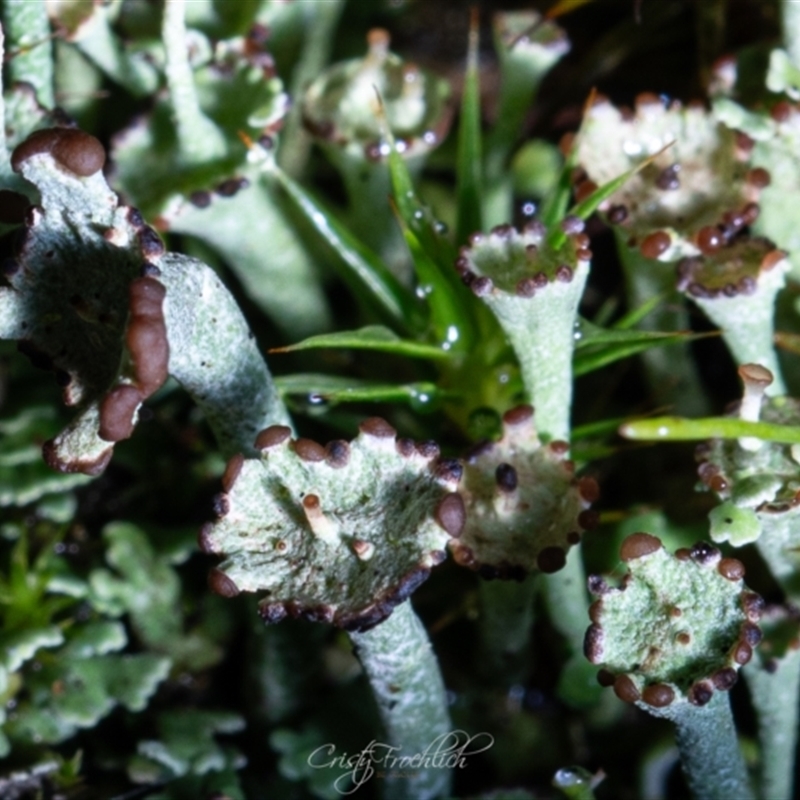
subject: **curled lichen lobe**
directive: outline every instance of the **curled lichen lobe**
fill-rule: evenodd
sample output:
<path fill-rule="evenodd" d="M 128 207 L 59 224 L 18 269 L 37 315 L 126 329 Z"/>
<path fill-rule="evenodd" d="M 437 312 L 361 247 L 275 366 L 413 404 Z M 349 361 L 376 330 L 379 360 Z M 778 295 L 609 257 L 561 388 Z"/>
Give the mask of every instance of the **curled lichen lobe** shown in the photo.
<path fill-rule="evenodd" d="M 581 532 L 594 525 L 594 516 L 588 510 L 591 503 L 597 499 L 597 483 L 591 478 L 575 478 L 573 464 L 567 457 L 567 445 L 556 441 L 546 445 L 538 439 L 532 406 L 519 406 L 505 413 L 503 420 L 503 437 L 499 440 L 475 450 L 465 465 L 462 493 L 466 512 L 466 522 L 461 536 L 449 544 L 457 563 L 479 571 L 486 578 L 523 578 L 527 573 L 557 571 L 565 565 L 568 549 L 580 541 Z"/>
<path fill-rule="evenodd" d="M 717 547 L 701 542 L 670 555 L 665 551 L 658 538 L 646 533 L 635 533 L 622 543 L 621 557 L 629 569 L 619 589 L 611 588 L 599 578 L 589 583 L 598 598 L 590 607 L 592 624 L 586 632 L 585 653 L 590 662 L 602 667 L 603 685 L 612 685 L 620 699 L 661 707 L 681 700 L 700 706 L 709 701 L 714 690 L 727 690 L 734 684 L 738 668 L 749 661 L 754 647 L 760 641 L 760 632 L 756 624 L 762 608 L 760 598 L 747 590 L 743 581 L 744 567 L 737 559 L 723 558 Z"/>
<path fill-rule="evenodd" d="M 218 520 L 205 526 L 200 536 L 202 550 L 225 557 L 214 573 L 214 587 L 223 585 L 218 575 L 226 575 L 225 589 L 264 593 L 259 612 L 267 622 L 290 616 L 327 621 L 351 629 L 365 629 L 381 621 L 427 577 L 432 567 L 444 560 L 447 540 L 460 534 L 465 524 L 465 506 L 456 491 L 461 470 L 457 463 L 438 459 L 438 449 L 398 437 L 395 429 L 382 419 L 372 417 L 361 424 L 359 435 L 351 442 L 336 440 L 325 446 L 306 438 L 293 438 L 288 428 L 276 425 L 261 432 L 255 441 L 261 457 L 253 459 L 234 458 L 226 469 L 223 483 L 225 491 L 215 502 Z"/>

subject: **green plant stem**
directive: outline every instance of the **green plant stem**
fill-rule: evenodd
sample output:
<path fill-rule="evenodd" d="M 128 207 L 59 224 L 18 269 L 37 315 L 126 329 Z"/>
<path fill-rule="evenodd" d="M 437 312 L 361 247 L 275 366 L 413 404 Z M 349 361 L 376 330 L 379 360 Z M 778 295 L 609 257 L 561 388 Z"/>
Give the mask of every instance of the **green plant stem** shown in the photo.
<path fill-rule="evenodd" d="M 407 600 L 396 608 L 388 619 L 367 632 L 350 634 L 357 655 L 370 682 L 387 738 L 385 743 L 397 749 L 390 754 L 398 758 L 425 754 L 438 739 L 451 731 L 446 694 L 438 664 L 425 630 Z M 399 766 L 389 769 L 390 762 L 381 764 L 388 769 L 383 794 L 386 800 L 429 800 L 449 793 L 451 778 L 449 769 L 432 766 Z"/>
<path fill-rule="evenodd" d="M 779 4 L 781 16 L 781 23 L 784 45 L 791 59 L 794 64 L 800 66 L 800 4 L 791 0 L 782 0 Z"/>
<path fill-rule="evenodd" d="M 641 708 L 654 716 L 670 720 L 676 727 L 675 735 L 683 769 L 692 797 L 698 800 L 755 800 L 749 782 L 746 767 L 740 751 L 727 693 L 716 691 L 707 705 L 698 707 L 685 702 L 674 703 L 660 710 L 640 703 Z"/>
<path fill-rule="evenodd" d="M 188 54 L 185 21 L 185 0 L 166 0 L 163 16 L 162 37 L 166 53 L 166 74 L 181 159 L 187 165 L 203 164 L 223 156 L 225 152 L 225 143 L 220 131 L 201 111 Z"/>
<path fill-rule="evenodd" d="M 344 4 L 343 0 L 327 0 L 326 2 L 306 3 L 301 6 L 306 19 L 306 34 L 300 58 L 292 73 L 291 92 L 292 97 L 300 98 L 307 85 L 322 72 L 329 59 L 335 32 Z M 300 179 L 308 159 L 311 146 L 311 137 L 303 130 L 301 114 L 302 103 L 297 102 L 293 106 L 287 118 L 282 132 L 280 149 L 278 155 L 278 163 L 283 170 L 294 179 Z"/>
<path fill-rule="evenodd" d="M 793 798 L 795 756 L 798 736 L 798 713 L 800 702 L 800 650 L 789 650 L 784 657 L 777 662 L 777 668 L 773 673 L 764 669 L 758 658 L 754 659 L 743 670 L 750 692 L 751 699 L 757 715 L 761 757 L 760 774 L 760 794 L 766 798 Z"/>
<path fill-rule="evenodd" d="M 34 87 L 37 99 L 42 106 L 50 110 L 55 106 L 54 89 L 54 61 L 50 25 L 44 0 L 3 0 L 3 22 L 8 41 L 10 82 L 25 81 Z"/>
<path fill-rule="evenodd" d="M 643 330 L 671 332 L 690 329 L 688 313 L 684 300 L 675 289 L 675 265 L 643 257 L 638 249 L 628 247 L 624 233 L 617 230 L 617 249 L 625 275 L 627 299 L 630 308 L 637 308 L 653 297 L 664 293 L 668 299 L 639 322 Z M 650 387 L 675 413 L 688 416 L 701 416 L 709 412 L 708 403 L 688 345 L 677 344 L 668 348 L 652 348 L 641 355 Z"/>
<path fill-rule="evenodd" d="M 481 653 L 481 668 L 490 682 L 506 687 L 524 680 L 530 667 L 529 648 L 531 631 L 534 621 L 534 597 L 537 585 L 537 576 L 529 576 L 522 582 L 499 580 L 481 580 L 479 584 Z"/>

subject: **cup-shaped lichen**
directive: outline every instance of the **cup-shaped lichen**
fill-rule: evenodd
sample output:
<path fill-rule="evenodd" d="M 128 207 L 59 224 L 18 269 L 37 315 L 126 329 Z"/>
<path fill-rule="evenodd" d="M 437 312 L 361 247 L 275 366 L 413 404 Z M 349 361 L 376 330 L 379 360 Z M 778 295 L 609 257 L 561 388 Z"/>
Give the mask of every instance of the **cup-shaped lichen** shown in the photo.
<path fill-rule="evenodd" d="M 618 590 L 610 587 L 599 577 L 590 578 L 590 588 L 598 597 L 589 610 L 592 623 L 586 634 L 585 653 L 591 662 L 602 667 L 599 680 L 606 685 L 612 685 L 619 698 L 660 708 L 685 701 L 700 706 L 709 702 L 715 690 L 728 691 L 736 681 L 738 669 L 752 658 L 752 649 L 762 638 L 757 624 L 764 601 L 748 590 L 743 583 L 744 567 L 737 559 L 723 557 L 717 548 L 702 542 L 668 555 L 658 538 L 644 532 L 630 535 L 622 544 L 620 555 L 630 569 Z"/>
<path fill-rule="evenodd" d="M 703 255 L 684 258 L 678 264 L 678 288 L 689 296 L 722 331 L 723 336 L 738 364 L 759 363 L 770 369 L 775 377 L 780 374 L 773 343 L 774 326 L 773 321 L 776 295 L 784 287 L 786 274 L 790 265 L 785 253 L 777 249 L 766 239 L 739 237 L 726 246 L 707 248 Z M 781 379 L 772 382 L 771 393 L 784 394 L 785 390 Z M 718 240 L 721 245 L 723 237 L 721 232 Z"/>
<path fill-rule="evenodd" d="M 518 358 L 528 399 L 536 409 L 538 430 L 546 440 L 569 440 L 572 387 L 572 358 L 577 311 L 588 275 L 591 256 L 588 237 L 583 233 L 583 224 L 579 219 L 568 217 L 561 224 L 568 236 L 565 243 L 558 249 L 549 242 L 545 227 L 539 222 L 528 223 L 520 232 L 510 225 L 497 226 L 488 234 L 476 233 L 471 236 L 469 246 L 462 248 L 455 266 L 475 295 L 485 301 L 497 318 L 509 339 Z"/>
<path fill-rule="evenodd" d="M 219 41 L 206 62 L 167 74 L 169 94 L 159 97 L 150 114 L 137 117 L 130 126 L 115 137 L 111 153 L 113 183 L 149 217 L 158 219 L 160 229 L 197 237 L 227 261 L 250 295 L 289 337 L 305 336 L 327 328 L 330 320 L 327 304 L 302 241 L 296 236 L 279 193 L 258 165 L 250 162 L 247 142 L 261 142 L 260 152 L 273 156 L 289 102 L 265 45 L 266 31 L 257 24 L 244 36 Z M 166 43 L 174 61 L 187 60 L 187 41 L 179 37 Z M 264 230 L 270 230 L 269 247 L 265 247 Z M 205 137 L 203 131 L 213 129 L 214 137 Z M 205 149 L 213 138 L 212 153 Z"/>
<path fill-rule="evenodd" d="M 575 478 L 573 463 L 567 457 L 568 443 L 559 441 L 542 444 L 535 430 L 533 409 L 528 405 L 507 411 L 503 418 L 503 436 L 497 442 L 477 446 L 466 462 L 461 493 L 465 500 L 467 519 L 462 535 L 451 542 L 450 548 L 457 562 L 480 572 L 483 577 L 523 579 L 527 574 L 539 572 L 550 573 L 565 566 L 567 551 L 579 542 L 581 533 L 596 524 L 596 513 L 587 509 L 598 496 L 597 483 L 591 478 Z"/>
<path fill-rule="evenodd" d="M 307 88 L 303 100 L 303 118 L 306 126 L 320 141 L 328 143 L 344 156 L 358 162 L 385 160 L 390 152 L 378 113 L 378 93 L 385 109 L 386 120 L 393 135 L 398 152 L 409 158 L 424 153 L 437 146 L 449 128 L 450 110 L 448 106 L 449 86 L 446 81 L 397 56 L 389 50 L 389 34 L 383 29 L 373 29 L 368 36 L 368 51 L 365 57 L 338 63 L 329 68 Z"/>
<path fill-rule="evenodd" d="M 203 528 L 201 546 L 205 552 L 225 555 L 225 560 L 212 572 L 211 587 L 227 597 L 242 591 L 265 593 L 259 612 L 269 623 L 290 616 L 327 621 L 351 630 L 368 629 L 385 619 L 428 575 L 432 567 L 444 560 L 447 541 L 462 532 L 465 515 L 463 502 L 455 490 L 462 471 L 459 463 L 439 460 L 436 446 L 397 438 L 395 430 L 383 420 L 374 417 L 361 424 L 359 436 L 350 443 L 338 439 L 324 446 L 307 439 L 292 439 L 290 429 L 276 425 L 261 432 L 255 443 L 262 456 L 257 459 L 232 458 L 223 478 L 225 492 L 217 498 L 218 521 Z"/>
<path fill-rule="evenodd" d="M 669 556 L 656 536 L 637 532 L 623 540 L 620 555 L 629 568 L 619 588 L 611 588 L 601 577 L 590 578 L 590 588 L 598 597 L 589 610 L 592 623 L 585 635 L 585 654 L 592 663 L 602 667 L 597 679 L 605 686 L 612 686 L 617 696 L 658 717 L 668 718 L 676 725 L 676 738 L 684 769 L 693 797 L 719 799 L 752 797 L 745 766 L 738 751 L 736 732 L 725 693 L 736 683 L 739 668 L 750 661 L 762 635 L 758 624 L 764 601 L 743 584 L 744 567 L 738 559 L 724 558 L 718 549 L 702 541 Z"/>
<path fill-rule="evenodd" d="M 690 105 L 684 109 L 677 101 L 667 106 L 657 95 L 645 94 L 637 97 L 635 113 L 623 112 L 603 98 L 589 108 L 578 138 L 578 159 L 590 184 L 577 186 L 579 194 L 589 190 L 591 184 L 602 185 L 657 155 L 653 161 L 634 175 L 606 202 L 607 220 L 625 232 L 630 247 L 637 246 L 645 257 L 672 261 L 706 251 L 726 241 L 757 217 L 758 209 L 754 204 L 765 183 L 764 171 L 749 167 L 750 149 L 739 146 L 737 134 L 718 121 L 701 106 Z"/>
<path fill-rule="evenodd" d="M 405 600 L 443 558 L 447 540 L 462 533 L 465 516 L 463 501 L 455 490 L 462 471 L 458 462 L 439 459 L 436 445 L 397 438 L 395 430 L 381 418 L 370 418 L 361 424 L 359 436 L 350 443 L 338 439 L 323 446 L 308 439 L 292 439 L 289 428 L 274 425 L 260 433 L 255 444 L 262 456 L 257 459 L 232 458 L 223 476 L 224 493 L 217 498 L 218 521 L 204 526 L 199 540 L 203 551 L 226 556 L 210 577 L 212 589 L 227 597 L 243 591 L 263 592 L 258 611 L 268 624 L 288 616 L 332 623 L 349 630 L 358 656 L 371 683 L 389 744 L 411 758 L 450 730 L 444 686 L 423 627 Z M 422 767 L 412 777 L 388 778 L 387 797 L 432 799 L 448 792 L 448 770 Z"/>

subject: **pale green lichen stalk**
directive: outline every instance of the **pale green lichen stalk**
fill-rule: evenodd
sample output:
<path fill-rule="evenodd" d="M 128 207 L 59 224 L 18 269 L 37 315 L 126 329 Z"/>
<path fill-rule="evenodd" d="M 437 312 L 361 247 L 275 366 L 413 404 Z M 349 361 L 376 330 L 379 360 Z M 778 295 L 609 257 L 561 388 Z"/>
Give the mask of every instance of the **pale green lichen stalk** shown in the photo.
<path fill-rule="evenodd" d="M 568 234 L 565 244 L 558 250 L 550 244 L 544 226 L 537 222 L 528 223 L 521 232 L 509 225 L 496 226 L 489 234 L 476 233 L 471 237 L 469 246 L 462 248 L 456 266 L 464 281 L 491 309 L 508 337 L 519 361 L 528 400 L 536 410 L 538 429 L 545 441 L 569 441 L 572 394 L 572 356 L 574 345 L 574 329 L 578 308 L 589 271 L 591 254 L 581 220 L 567 217 L 561 225 Z"/>
<path fill-rule="evenodd" d="M 630 570 L 619 588 L 612 588 L 600 577 L 591 578 L 590 586 L 598 598 L 590 609 L 592 624 L 586 632 L 585 653 L 590 662 L 603 668 L 597 677 L 604 686 L 612 686 L 618 698 L 636 705 L 654 715 L 668 718 L 676 724 L 676 737 L 688 783 L 695 797 L 702 799 L 751 798 L 746 769 L 739 753 L 734 725 L 725 693 L 736 683 L 739 668 L 750 661 L 762 634 L 757 624 L 764 606 L 761 598 L 744 587 L 744 565 L 734 558 L 724 558 L 717 548 L 702 542 L 669 556 L 658 538 L 646 533 L 636 533 L 624 540 L 619 554 Z"/>

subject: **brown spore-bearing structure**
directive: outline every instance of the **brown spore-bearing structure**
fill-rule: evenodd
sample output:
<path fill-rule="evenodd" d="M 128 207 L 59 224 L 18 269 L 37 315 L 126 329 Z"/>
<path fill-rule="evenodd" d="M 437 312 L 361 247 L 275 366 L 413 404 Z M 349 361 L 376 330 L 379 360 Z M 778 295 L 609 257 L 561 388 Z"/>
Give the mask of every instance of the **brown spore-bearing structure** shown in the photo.
<path fill-rule="evenodd" d="M 72 128 L 51 128 L 34 132 L 25 140 L 16 147 L 11 156 L 11 167 L 18 173 L 23 162 L 34 156 L 45 153 L 50 154 L 58 165 L 79 177 L 88 177 L 103 169 L 106 157 L 105 149 L 96 138 L 82 131 Z"/>
<path fill-rule="evenodd" d="M 620 551 L 620 558 L 624 561 L 631 561 L 648 555 L 661 549 L 663 545 L 657 537 L 641 532 L 628 536 L 623 542 Z"/>
<path fill-rule="evenodd" d="M 169 347 L 163 310 L 166 289 L 157 279 L 150 277 L 140 277 L 132 282 L 129 289 L 130 309 L 125 340 L 132 368 L 132 383 L 115 387 L 105 395 L 100 406 L 100 437 L 108 441 L 115 442 L 129 437 L 133 433 L 135 412 L 141 402 L 154 393 L 167 380 L 169 364 Z"/>
<path fill-rule="evenodd" d="M 323 446 L 309 439 L 294 439 L 286 426 L 271 426 L 259 434 L 255 444 L 261 455 L 256 459 L 231 458 L 223 476 L 223 491 L 213 505 L 218 520 L 203 527 L 198 538 L 202 551 L 225 558 L 212 573 L 212 587 L 227 597 L 233 589 L 217 575 L 226 575 L 237 590 L 265 593 L 258 610 L 265 622 L 276 622 L 287 617 L 329 622 L 349 630 L 366 630 L 382 621 L 428 577 L 432 568 L 444 559 L 447 540 L 459 535 L 466 519 L 463 499 L 455 490 L 460 467 L 438 458 L 438 446 L 398 439 L 393 427 L 378 417 L 362 423 L 358 437 L 351 442 L 336 440 Z"/>
<path fill-rule="evenodd" d="M 530 573 L 553 573 L 564 567 L 569 549 L 579 543 L 581 533 L 597 520 L 585 515 L 590 503 L 597 500 L 599 492 L 596 480 L 587 477 L 575 478 L 573 464 L 568 458 L 568 444 L 559 442 L 542 445 L 535 430 L 533 408 L 528 404 L 509 409 L 503 416 L 503 435 L 497 442 L 485 442 L 470 452 L 464 467 L 464 478 L 460 490 L 466 510 L 466 523 L 460 537 L 448 544 L 456 562 L 478 572 L 482 577 L 492 579 L 520 580 Z"/>

